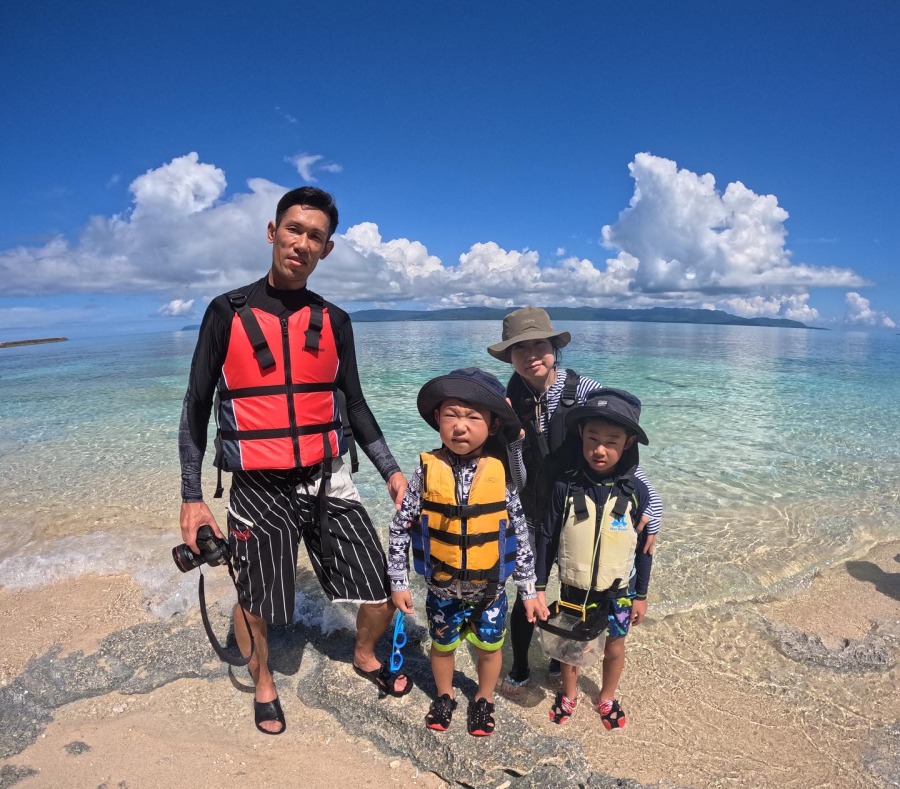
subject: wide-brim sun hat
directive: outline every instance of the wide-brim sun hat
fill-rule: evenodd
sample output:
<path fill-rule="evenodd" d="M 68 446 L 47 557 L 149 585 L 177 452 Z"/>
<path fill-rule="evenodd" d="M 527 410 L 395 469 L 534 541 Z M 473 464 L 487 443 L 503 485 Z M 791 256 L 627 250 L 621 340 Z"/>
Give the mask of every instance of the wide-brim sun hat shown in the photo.
<path fill-rule="evenodd" d="M 624 390 L 604 387 L 588 393 L 583 405 L 577 406 L 568 411 L 565 416 L 566 431 L 572 430 L 577 423 L 590 419 L 598 419 L 621 425 L 630 432 L 636 434 L 640 444 L 649 445 L 649 439 L 639 424 L 641 409 L 641 401 L 634 395 Z"/>
<path fill-rule="evenodd" d="M 544 309 L 533 307 L 524 307 L 510 313 L 504 317 L 501 342 L 487 347 L 487 351 L 490 355 L 499 360 L 509 363 L 509 349 L 517 343 L 528 340 L 555 339 L 555 344 L 558 349 L 567 345 L 571 340 L 570 332 L 554 330 L 548 314 Z"/>
<path fill-rule="evenodd" d="M 519 434 L 521 426 L 518 418 L 506 400 L 505 388 L 496 377 L 479 368 L 472 367 L 454 370 L 448 374 L 431 379 L 420 389 L 417 399 L 417 408 L 424 421 L 436 430 L 440 430 L 435 417 L 435 410 L 441 402 L 450 398 L 462 400 L 470 404 L 486 408 L 495 414 L 500 420 L 502 433 L 508 442 L 515 440 Z"/>

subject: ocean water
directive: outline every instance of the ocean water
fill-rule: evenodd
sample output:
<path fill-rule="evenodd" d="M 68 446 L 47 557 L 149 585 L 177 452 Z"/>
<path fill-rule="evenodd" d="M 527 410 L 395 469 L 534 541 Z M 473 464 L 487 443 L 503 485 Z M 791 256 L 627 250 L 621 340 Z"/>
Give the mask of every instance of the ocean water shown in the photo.
<path fill-rule="evenodd" d="M 816 570 L 865 553 L 874 545 L 900 537 L 900 443 L 900 336 L 723 326 L 575 322 L 562 325 L 575 339 L 564 351 L 563 363 L 608 385 L 628 389 L 644 401 L 642 420 L 652 442 L 641 450 L 641 463 L 663 497 L 665 512 L 651 588 L 652 614 L 659 616 L 729 602 L 783 596 L 806 584 Z M 144 587 L 150 608 L 162 617 L 194 604 L 196 578 L 179 574 L 170 560 L 170 547 L 179 541 L 178 421 L 196 334 L 180 332 L 90 339 L 0 350 L 0 586 L 34 587 L 82 573 L 128 572 Z M 404 472 L 412 471 L 419 451 L 437 446 L 437 435 L 417 416 L 416 391 L 428 378 L 462 366 L 480 365 L 506 380 L 511 369 L 488 356 L 484 347 L 498 339 L 501 327 L 496 322 L 354 324 L 360 369 L 366 395 Z M 393 508 L 372 467 L 364 458 L 357 482 L 376 524 L 386 530 Z M 216 476 L 209 462 L 204 469 L 204 489 L 211 498 Z"/>

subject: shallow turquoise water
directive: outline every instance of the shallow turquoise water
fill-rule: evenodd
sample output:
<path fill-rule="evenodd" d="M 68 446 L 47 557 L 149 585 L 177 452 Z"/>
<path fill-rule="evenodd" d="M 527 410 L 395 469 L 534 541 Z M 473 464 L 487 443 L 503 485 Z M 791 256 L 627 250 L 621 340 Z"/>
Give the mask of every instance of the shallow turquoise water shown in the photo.
<path fill-rule="evenodd" d="M 578 322 L 562 325 L 575 339 L 564 351 L 564 363 L 607 384 L 628 389 L 641 396 L 650 446 L 642 449 L 642 463 L 663 497 L 665 514 L 652 587 L 655 611 L 664 612 L 788 591 L 821 567 L 862 553 L 876 543 L 900 537 L 900 452 L 896 427 L 900 422 L 900 336 L 890 335 L 715 326 Z M 171 571 L 168 549 L 177 539 L 178 488 L 177 425 L 196 334 L 183 332 L 85 340 L 0 350 L 0 502 L 5 518 L 0 524 L 0 585 L 35 585 L 87 571 L 130 571 L 155 594 L 161 611 L 185 590 L 184 581 Z M 475 363 L 506 379 L 511 369 L 486 355 L 485 347 L 499 338 L 496 322 L 355 324 L 361 378 L 370 403 L 404 471 L 413 469 L 418 451 L 436 446 L 438 436 L 417 416 L 416 391 L 429 377 Z M 357 482 L 377 524 L 385 527 L 393 509 L 370 465 L 364 462 Z M 215 477 L 206 472 L 205 489 L 211 495 Z"/>

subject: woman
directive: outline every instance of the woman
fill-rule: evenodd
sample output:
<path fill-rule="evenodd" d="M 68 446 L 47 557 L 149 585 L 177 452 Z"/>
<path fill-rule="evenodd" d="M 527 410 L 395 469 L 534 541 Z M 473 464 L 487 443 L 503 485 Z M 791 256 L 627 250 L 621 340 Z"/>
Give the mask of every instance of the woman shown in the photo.
<path fill-rule="evenodd" d="M 502 341 L 486 349 L 493 357 L 513 365 L 515 371 L 507 385 L 507 395 L 524 428 L 522 456 L 526 473 L 526 482 L 520 496 L 528 523 L 530 539 L 534 548 L 535 526 L 540 527 L 553 477 L 548 460 L 551 453 L 562 448 L 565 435 L 565 413 L 576 406 L 583 405 L 589 393 L 602 387 L 597 381 L 559 366 L 561 349 L 571 342 L 570 332 L 555 331 L 545 310 L 534 307 L 525 307 L 508 314 L 503 321 Z M 523 696 L 530 677 L 528 653 L 535 626 L 528 622 L 521 599 L 517 596 L 510 618 L 509 626 L 513 655 L 513 666 L 499 689 L 503 695 L 514 699 Z M 662 508 L 658 495 L 639 466 L 635 476 L 648 485 L 650 496 L 646 526 L 648 534 L 646 551 L 652 553 Z M 558 682 L 560 669 L 558 661 L 550 661 L 550 679 Z"/>

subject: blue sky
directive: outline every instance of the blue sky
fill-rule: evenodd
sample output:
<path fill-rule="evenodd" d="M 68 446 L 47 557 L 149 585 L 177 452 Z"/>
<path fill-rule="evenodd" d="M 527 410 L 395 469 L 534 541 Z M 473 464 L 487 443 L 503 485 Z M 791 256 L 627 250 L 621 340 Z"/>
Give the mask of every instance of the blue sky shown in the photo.
<path fill-rule="evenodd" d="M 34 335 L 165 329 L 197 322 L 212 295 L 262 276 L 270 263 L 264 228 L 282 191 L 309 182 L 335 192 L 342 215 L 336 249 L 314 274 L 313 288 L 345 307 L 556 304 L 708 306 L 739 314 L 793 317 L 810 324 L 895 330 L 900 321 L 900 224 L 896 208 L 900 7 L 895 3 L 782 2 L 350 3 L 71 3 L 37 2 L 0 6 L 0 151 L 0 339 Z"/>

